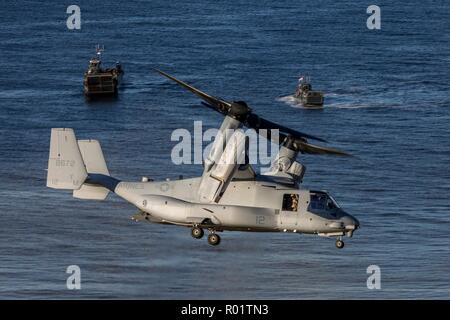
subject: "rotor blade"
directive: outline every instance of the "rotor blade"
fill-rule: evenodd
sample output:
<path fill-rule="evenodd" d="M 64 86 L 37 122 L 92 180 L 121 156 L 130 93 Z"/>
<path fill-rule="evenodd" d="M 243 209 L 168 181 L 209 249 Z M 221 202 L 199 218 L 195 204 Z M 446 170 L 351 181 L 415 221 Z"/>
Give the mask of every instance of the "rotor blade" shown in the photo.
<path fill-rule="evenodd" d="M 231 103 L 213 96 L 209 95 L 182 81 L 158 69 L 154 69 L 155 71 L 173 81 L 197 95 L 201 98 L 212 108 L 225 115 L 229 115 L 233 113 L 236 115 L 242 114 L 245 118 L 239 118 L 245 126 L 255 129 L 259 133 L 259 129 L 268 129 L 266 130 L 277 129 L 283 133 L 288 134 L 298 139 L 311 139 L 323 142 L 327 142 L 325 140 L 317 137 L 300 132 L 264 119 L 251 112 L 251 109 L 245 104 L 243 107 L 241 103 Z"/>
<path fill-rule="evenodd" d="M 226 116 L 227 115 L 226 111 L 223 111 L 215 107 L 210 104 L 207 103 L 203 101 L 202 100 L 201 104 L 207 107 L 208 108 L 209 108 L 222 114 Z"/>
<path fill-rule="evenodd" d="M 328 155 L 342 156 L 346 156 L 351 157 L 351 155 L 343 151 L 337 149 L 319 146 L 310 144 L 306 142 L 300 141 L 296 142 L 296 143 L 300 152 L 311 154 Z"/>
<path fill-rule="evenodd" d="M 172 80 L 193 93 L 197 95 L 205 101 L 210 105 L 214 107 L 218 112 L 224 113 L 227 109 L 231 108 L 231 104 L 228 102 L 223 100 L 207 94 L 196 88 L 170 75 L 160 70 L 156 69 L 154 69 L 155 71 L 164 76 Z"/>
<path fill-rule="evenodd" d="M 303 138 L 317 140 L 317 141 L 326 142 L 326 140 L 307 134 L 285 127 L 265 119 L 264 119 L 253 113 L 247 117 L 245 125 L 258 131 L 261 129 L 277 129 L 281 132 L 292 136 L 299 139 Z"/>

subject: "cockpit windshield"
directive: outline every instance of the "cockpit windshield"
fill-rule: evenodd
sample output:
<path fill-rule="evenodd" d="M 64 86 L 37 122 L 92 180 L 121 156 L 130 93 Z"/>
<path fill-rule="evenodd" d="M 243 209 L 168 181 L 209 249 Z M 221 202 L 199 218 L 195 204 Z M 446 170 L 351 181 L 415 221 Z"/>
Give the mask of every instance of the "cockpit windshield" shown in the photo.
<path fill-rule="evenodd" d="M 309 211 L 313 212 L 318 211 L 334 211 L 334 210 L 339 208 L 339 205 L 337 203 L 331 196 L 324 192 L 311 191 L 310 194 L 310 200 Z"/>

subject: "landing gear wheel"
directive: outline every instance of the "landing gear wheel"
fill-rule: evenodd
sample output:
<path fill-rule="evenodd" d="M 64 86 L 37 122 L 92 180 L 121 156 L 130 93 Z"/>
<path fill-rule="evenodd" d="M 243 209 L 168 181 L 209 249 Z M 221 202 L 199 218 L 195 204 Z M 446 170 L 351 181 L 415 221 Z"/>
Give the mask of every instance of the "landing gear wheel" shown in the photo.
<path fill-rule="evenodd" d="M 338 239 L 337 241 L 336 239 L 336 246 L 338 249 L 342 249 L 344 246 L 344 242 L 342 240 Z"/>
<path fill-rule="evenodd" d="M 204 233 L 203 229 L 199 227 L 196 226 L 192 228 L 191 233 L 192 237 L 196 239 L 201 239 L 203 237 Z"/>
<path fill-rule="evenodd" d="M 214 233 L 212 233 L 208 235 L 208 243 L 211 245 L 215 246 L 219 245 L 219 244 L 221 240 L 220 236 Z"/>

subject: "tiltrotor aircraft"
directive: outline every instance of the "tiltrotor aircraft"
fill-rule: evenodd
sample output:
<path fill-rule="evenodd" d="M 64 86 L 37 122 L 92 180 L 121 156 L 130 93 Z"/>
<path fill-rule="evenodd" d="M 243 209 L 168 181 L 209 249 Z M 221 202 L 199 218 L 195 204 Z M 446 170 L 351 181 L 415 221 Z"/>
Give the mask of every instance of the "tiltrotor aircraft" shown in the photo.
<path fill-rule="evenodd" d="M 343 248 L 344 243 L 342 239 L 344 235 L 351 237 L 359 225 L 358 220 L 340 208 L 336 202 L 327 192 L 301 189 L 300 184 L 306 169 L 295 159 L 299 153 L 347 156 L 344 152 L 335 149 L 318 146 L 308 143 L 306 139 L 323 140 L 285 127 L 259 117 L 242 101 L 230 102 L 207 94 L 161 71 L 156 71 L 197 95 L 204 100 L 203 104 L 225 116 L 219 132 L 245 127 L 252 128 L 267 139 L 271 139 L 270 130 L 278 128 L 280 145 L 278 154 L 273 161 L 270 170 L 263 174 L 256 174 L 251 165 L 222 160 L 246 153 L 246 139 L 241 130 L 235 130 L 234 139 L 225 139 L 225 135 L 216 137 L 208 156 L 204 161 L 203 173 L 201 177 L 169 181 L 160 181 L 124 182 L 110 176 L 99 142 L 95 140 L 77 140 L 73 130 L 69 128 L 53 128 L 51 134 L 47 181 L 47 187 L 73 190 L 74 198 L 104 200 L 110 191 L 136 206 L 140 211 L 133 216 L 134 220 L 189 227 L 194 238 L 199 239 L 203 237 L 205 229 L 209 232 L 208 243 L 215 246 L 222 240 L 217 233 L 223 231 L 281 232 L 309 234 L 336 238 L 336 248 Z"/>

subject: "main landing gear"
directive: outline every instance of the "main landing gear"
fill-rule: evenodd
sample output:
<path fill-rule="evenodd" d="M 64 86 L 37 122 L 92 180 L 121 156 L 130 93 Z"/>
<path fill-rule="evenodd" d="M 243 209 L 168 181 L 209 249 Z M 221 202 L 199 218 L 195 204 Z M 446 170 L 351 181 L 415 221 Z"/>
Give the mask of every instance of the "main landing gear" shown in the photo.
<path fill-rule="evenodd" d="M 200 239 L 204 236 L 204 232 L 203 229 L 197 226 L 194 226 L 191 231 L 191 235 L 196 239 Z"/>
<path fill-rule="evenodd" d="M 344 242 L 340 236 L 336 241 L 336 246 L 338 249 L 342 249 L 344 246 Z"/>
<path fill-rule="evenodd" d="M 214 230 L 210 230 L 211 233 L 208 235 L 208 239 L 207 239 L 209 244 L 215 246 L 219 245 L 219 244 L 221 240 L 220 236 L 216 234 Z M 191 229 L 191 234 L 193 238 L 197 239 L 201 239 L 204 235 L 204 231 L 201 227 L 195 226 Z"/>
<path fill-rule="evenodd" d="M 219 245 L 219 244 L 221 240 L 220 236 L 215 233 L 210 233 L 208 236 L 208 243 L 211 245 L 215 246 Z"/>

